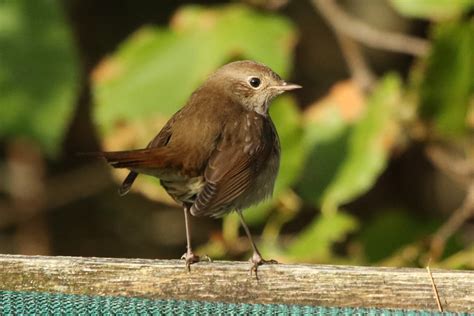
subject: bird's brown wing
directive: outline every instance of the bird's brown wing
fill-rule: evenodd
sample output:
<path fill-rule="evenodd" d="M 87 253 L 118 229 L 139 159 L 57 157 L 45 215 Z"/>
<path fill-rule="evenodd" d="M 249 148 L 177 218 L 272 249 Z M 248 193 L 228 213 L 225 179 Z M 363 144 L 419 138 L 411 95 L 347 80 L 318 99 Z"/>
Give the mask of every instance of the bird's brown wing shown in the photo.
<path fill-rule="evenodd" d="M 204 174 L 206 185 L 198 196 L 191 209 L 191 213 L 196 216 L 210 215 L 213 216 L 219 216 L 226 212 L 231 210 L 233 201 L 249 188 L 255 176 L 256 167 L 255 158 L 261 155 L 265 155 L 269 148 L 262 143 L 249 144 L 246 146 L 252 146 L 253 148 L 248 147 L 245 154 L 243 146 L 231 145 L 222 140 L 215 150 L 209 161 Z"/>
<path fill-rule="evenodd" d="M 177 112 L 173 115 L 173 116 L 165 125 L 155 137 L 147 146 L 147 148 L 155 148 L 165 146 L 167 145 L 172 135 L 172 128 L 177 118 L 180 116 L 181 110 Z"/>

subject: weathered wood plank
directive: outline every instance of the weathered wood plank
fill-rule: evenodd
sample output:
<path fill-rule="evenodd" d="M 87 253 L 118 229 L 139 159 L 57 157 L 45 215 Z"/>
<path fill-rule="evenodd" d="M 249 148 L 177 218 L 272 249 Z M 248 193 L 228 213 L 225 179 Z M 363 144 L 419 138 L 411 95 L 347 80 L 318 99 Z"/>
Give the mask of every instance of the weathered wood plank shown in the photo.
<path fill-rule="evenodd" d="M 0 290 L 55 292 L 68 294 L 113 295 L 168 299 L 222 301 L 227 302 L 299 304 L 321 306 L 396 308 L 401 309 L 434 310 L 438 309 L 427 270 L 408 268 L 401 269 L 391 268 L 317 265 L 271 265 L 259 267 L 259 280 L 249 276 L 249 264 L 244 262 L 223 262 L 201 263 L 193 265 L 191 273 L 186 272 L 182 261 L 174 260 L 119 259 L 103 258 L 18 256 L 14 255 L 0 255 Z M 444 311 L 474 312 L 474 271 L 458 271 L 431 269 Z"/>

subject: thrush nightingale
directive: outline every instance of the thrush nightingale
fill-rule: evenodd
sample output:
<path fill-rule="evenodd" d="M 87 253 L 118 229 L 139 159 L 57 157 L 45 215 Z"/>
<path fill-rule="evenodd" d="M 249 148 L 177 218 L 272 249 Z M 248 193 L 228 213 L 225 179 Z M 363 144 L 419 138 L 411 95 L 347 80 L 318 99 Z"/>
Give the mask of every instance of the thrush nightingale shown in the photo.
<path fill-rule="evenodd" d="M 236 61 L 223 66 L 211 75 L 190 97 L 188 101 L 167 123 L 145 149 L 102 153 L 106 160 L 115 168 L 126 168 L 130 170 L 120 189 L 122 195 L 126 194 L 139 173 L 158 177 L 162 185 L 171 197 L 183 206 L 187 241 L 187 251 L 182 257 L 186 263 L 186 267 L 203 259 L 192 252 L 188 215 L 219 217 L 235 210 L 248 237 L 253 250 L 251 273 L 257 273 L 258 266 L 267 263 L 276 263 L 276 261 L 263 259 L 243 218 L 242 210 L 271 196 L 279 167 L 280 153 L 279 138 L 268 111 L 271 100 L 284 92 L 300 88 L 301 86 L 285 82 L 278 75 L 265 65 L 251 61 Z"/>

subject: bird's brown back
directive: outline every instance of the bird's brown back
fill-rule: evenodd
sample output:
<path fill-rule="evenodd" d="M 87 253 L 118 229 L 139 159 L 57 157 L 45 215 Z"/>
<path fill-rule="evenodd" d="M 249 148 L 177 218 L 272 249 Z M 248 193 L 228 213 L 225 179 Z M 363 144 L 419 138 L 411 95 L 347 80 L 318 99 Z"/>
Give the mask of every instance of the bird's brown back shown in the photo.
<path fill-rule="evenodd" d="M 195 92 L 191 97 L 187 105 L 174 115 L 151 143 L 150 149 L 159 151 L 158 163 L 160 168 L 177 170 L 188 176 L 193 176 L 202 175 L 207 165 L 208 160 L 214 151 L 219 141 L 225 126 L 228 122 L 241 115 L 242 109 L 238 104 L 214 91 L 211 93 L 207 93 L 206 89 L 213 89 L 209 86 Z M 154 167 L 152 162 L 150 167 Z"/>

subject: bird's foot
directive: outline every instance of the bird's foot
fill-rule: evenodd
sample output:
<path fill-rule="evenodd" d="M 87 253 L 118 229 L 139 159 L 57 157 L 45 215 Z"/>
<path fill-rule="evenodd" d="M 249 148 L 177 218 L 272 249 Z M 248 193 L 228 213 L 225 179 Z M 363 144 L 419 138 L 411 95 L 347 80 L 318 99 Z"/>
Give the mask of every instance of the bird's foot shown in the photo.
<path fill-rule="evenodd" d="M 253 255 L 249 260 L 252 264 L 250 271 L 250 275 L 251 277 L 254 272 L 257 280 L 259 280 L 257 270 L 258 272 L 258 267 L 265 264 L 278 264 L 278 262 L 277 261 L 272 259 L 268 260 L 263 259 L 259 253 L 255 251 Z"/>
<path fill-rule="evenodd" d="M 190 265 L 201 261 L 205 261 L 212 262 L 211 258 L 210 257 L 206 255 L 200 256 L 195 255 L 192 251 L 188 251 L 182 255 L 181 260 L 185 260 L 186 268 L 190 273 Z"/>

